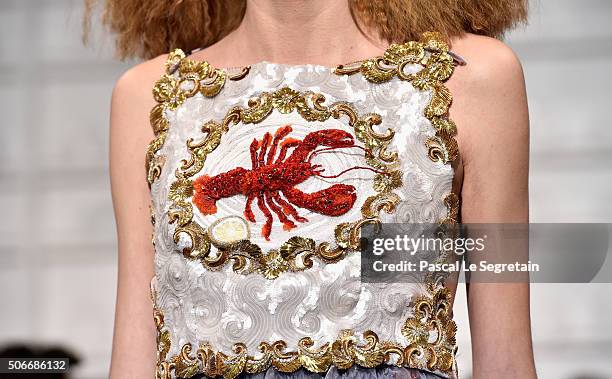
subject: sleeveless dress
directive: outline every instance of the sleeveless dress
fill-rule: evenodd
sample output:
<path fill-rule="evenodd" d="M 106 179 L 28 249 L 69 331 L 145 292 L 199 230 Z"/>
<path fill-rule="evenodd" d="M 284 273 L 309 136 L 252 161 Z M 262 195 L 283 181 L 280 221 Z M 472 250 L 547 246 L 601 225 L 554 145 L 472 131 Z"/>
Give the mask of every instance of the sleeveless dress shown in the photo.
<path fill-rule="evenodd" d="M 391 222 L 456 224 L 459 212 L 456 174 L 458 158 L 455 124 L 447 117 L 452 98 L 444 84 L 458 63 L 438 34 L 426 32 L 419 41 L 391 45 L 382 56 L 332 68 L 318 65 L 288 65 L 262 62 L 240 69 L 218 69 L 203 61 L 192 60 L 178 49 L 169 54 L 164 73 L 152 91 L 157 103 L 149 115 L 155 136 L 146 153 L 147 179 L 151 190 L 155 276 L 151 284 L 158 347 L 156 378 L 262 378 L 453 378 L 457 377 L 455 332 L 450 294 L 443 279 L 432 276 L 418 283 L 361 283 L 359 237 L 363 225 Z"/>

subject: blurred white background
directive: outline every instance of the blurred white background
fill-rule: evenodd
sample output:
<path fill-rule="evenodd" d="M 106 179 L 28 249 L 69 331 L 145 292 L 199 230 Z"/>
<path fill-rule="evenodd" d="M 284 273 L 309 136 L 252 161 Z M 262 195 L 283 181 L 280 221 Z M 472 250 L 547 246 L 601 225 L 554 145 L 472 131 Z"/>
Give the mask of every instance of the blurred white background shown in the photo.
<path fill-rule="evenodd" d="M 4 216 L 0 219 L 0 346 L 15 341 L 61 344 L 75 351 L 84 360 L 73 375 L 78 379 L 106 378 L 110 358 L 116 277 L 116 259 L 114 225 L 107 174 L 108 116 L 109 101 L 113 83 L 131 64 L 112 60 L 112 39 L 94 36 L 94 47 L 84 48 L 80 39 L 82 7 L 80 0 L 0 0 L 0 105 L 3 118 L 0 128 L 0 207 Z M 612 222 L 612 129 L 608 113 L 612 83 L 612 0 L 533 0 L 530 26 L 511 34 L 507 39 L 524 63 L 532 117 L 531 216 L 533 222 Z M 532 306 L 535 352 L 540 379 L 612 378 L 612 285 L 541 285 L 533 285 Z M 470 377 L 470 350 L 464 289 L 460 291 L 454 308 L 459 325 L 459 358 L 461 377 Z"/>

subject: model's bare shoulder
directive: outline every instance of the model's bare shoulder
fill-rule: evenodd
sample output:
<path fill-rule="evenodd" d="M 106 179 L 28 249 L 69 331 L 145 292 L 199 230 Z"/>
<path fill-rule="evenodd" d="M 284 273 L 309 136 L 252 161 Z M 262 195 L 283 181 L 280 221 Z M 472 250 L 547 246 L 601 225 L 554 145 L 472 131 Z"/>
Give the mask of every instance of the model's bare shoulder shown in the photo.
<path fill-rule="evenodd" d="M 470 34 L 452 40 L 452 51 L 464 58 L 467 64 L 457 68 L 447 84 L 450 89 L 454 99 L 451 109 L 451 116 L 458 125 L 460 150 L 464 158 L 470 159 L 475 153 L 475 149 L 482 150 L 482 142 L 491 140 L 497 137 L 507 137 L 511 134 L 524 135 L 528 129 L 527 107 L 524 77 L 521 63 L 515 52 L 507 45 L 498 39 Z"/>
<path fill-rule="evenodd" d="M 471 95 L 482 96 L 489 92 L 510 86 L 521 87 L 524 81 L 521 63 L 514 51 L 505 43 L 497 39 L 471 34 L 466 34 L 452 40 L 452 51 L 464 58 L 467 63 L 456 70 L 453 79 L 455 83 L 450 83 L 460 87 L 459 91 L 472 91 Z"/>
<path fill-rule="evenodd" d="M 114 86 L 111 103 L 111 115 L 110 120 L 111 136 L 120 141 L 130 141 L 132 149 L 138 149 L 144 151 L 149 142 L 155 137 L 149 119 L 149 113 L 156 103 L 153 97 L 152 90 L 155 84 L 165 72 L 166 54 L 157 57 L 134 66 L 121 75 Z M 118 149 L 110 149 L 115 152 Z"/>
<path fill-rule="evenodd" d="M 152 90 L 157 80 L 164 74 L 167 55 L 163 55 L 139 64 L 129 69 L 117 80 L 112 93 L 110 120 L 110 149 L 111 175 L 116 174 L 122 177 L 128 173 L 136 176 L 144 182 L 140 176 L 144 175 L 143 162 L 148 145 L 155 138 L 149 115 L 156 103 L 153 97 Z"/>
<path fill-rule="evenodd" d="M 165 63 L 168 55 L 164 54 L 150 60 L 141 63 L 134 66 L 121 75 L 115 85 L 113 92 L 113 101 L 116 105 L 125 104 L 129 104 L 130 108 L 149 105 L 153 105 L 152 89 L 156 81 L 164 74 L 165 68 Z"/>

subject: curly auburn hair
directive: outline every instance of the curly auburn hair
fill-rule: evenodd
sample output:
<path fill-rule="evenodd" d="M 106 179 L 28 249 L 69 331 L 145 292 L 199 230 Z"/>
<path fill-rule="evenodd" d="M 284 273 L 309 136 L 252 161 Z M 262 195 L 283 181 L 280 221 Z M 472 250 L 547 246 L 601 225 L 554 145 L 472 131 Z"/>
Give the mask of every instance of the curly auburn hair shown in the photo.
<path fill-rule="evenodd" d="M 147 59 L 166 53 L 177 47 L 187 51 L 208 46 L 218 41 L 239 25 L 246 9 L 246 0 L 85 0 L 86 8 L 84 20 L 84 40 L 86 41 L 93 9 L 98 1 L 104 1 L 102 22 L 116 37 L 116 52 L 121 59 L 136 57 Z M 356 21 L 389 43 L 416 40 L 424 31 L 437 31 L 447 39 L 466 33 L 471 33 L 499 38 L 509 29 L 527 20 L 528 0 L 347 0 Z"/>

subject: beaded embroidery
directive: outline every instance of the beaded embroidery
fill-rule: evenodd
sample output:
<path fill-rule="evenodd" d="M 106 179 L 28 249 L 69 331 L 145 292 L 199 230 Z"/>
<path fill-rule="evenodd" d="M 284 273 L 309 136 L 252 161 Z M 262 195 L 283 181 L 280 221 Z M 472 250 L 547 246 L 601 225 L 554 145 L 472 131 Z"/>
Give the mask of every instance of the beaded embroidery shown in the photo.
<path fill-rule="evenodd" d="M 317 93 L 301 93 L 286 86 L 272 93 L 265 92 L 251 99 L 247 108 L 233 106 L 221 122 L 210 121 L 202 127 L 205 137 L 199 141 L 188 140 L 187 146 L 190 156 L 175 172 L 177 180 L 171 185 L 168 197 L 171 205 L 168 211 L 169 222 L 178 224 L 173 236 L 176 243 L 185 234 L 190 241 L 190 246 L 183 248 L 183 254 L 186 258 L 199 261 L 206 268 L 216 270 L 231 262 L 234 271 L 244 275 L 258 272 L 270 280 L 287 271 L 296 272 L 312 268 L 312 257 L 327 263 L 334 263 L 359 246 L 359 231 L 365 224 L 380 224 L 379 213 L 393 213 L 400 198 L 393 190 L 401 186 L 402 182 L 398 170 L 400 162 L 397 153 L 388 149 L 395 133 L 389 129 L 382 133 L 375 131 L 373 127 L 381 123 L 381 117 L 374 113 L 361 116 L 348 103 L 338 102 L 325 107 L 325 96 Z M 246 239 L 238 239 L 215 245 L 215 238 L 210 234 L 211 225 L 202 226 L 194 220 L 194 205 L 205 214 L 214 213 L 213 198 L 232 193 L 236 180 L 232 175 L 244 174 L 243 168 L 212 177 L 201 176 L 195 180 L 190 179 L 201 171 L 209 153 L 215 150 L 222 142 L 222 137 L 233 125 L 258 123 L 269 117 L 274 109 L 285 115 L 296 111 L 304 120 L 312 122 L 332 119 L 344 119 L 355 135 L 338 130 L 334 134 L 342 138 L 339 147 L 344 144 L 355 146 L 354 139 L 364 144 L 361 149 L 368 169 L 377 173 L 371 182 L 376 194 L 367 198 L 361 206 L 362 219 L 336 224 L 334 228 L 335 240 L 331 243 L 325 240 L 317 244 L 313 239 L 294 235 L 278 248 L 264 253 L 260 247 Z M 311 198 L 289 188 L 284 193 L 294 203 L 300 203 L 333 215 L 349 209 L 353 206 L 353 192 L 345 185 L 337 185 L 332 192 L 341 195 L 336 209 L 325 209 L 325 196 L 317 198 L 317 193 Z M 325 134 L 315 133 L 309 136 L 310 141 L 287 140 L 285 147 L 293 146 L 296 159 L 303 156 L 309 145 Z M 271 224 L 267 224 L 262 231 L 265 237 Z M 246 218 L 253 221 L 252 215 L 245 209 Z M 255 150 L 260 147 L 258 142 L 250 147 Z M 305 220 L 295 213 L 296 221 Z M 247 197 L 247 209 L 251 208 Z M 260 156 L 253 155 L 259 162 Z M 281 138 L 284 132 L 275 136 Z M 201 187 L 206 183 L 206 191 Z M 271 222 L 271 213 L 267 220 Z M 287 208 L 289 214 L 294 212 Z"/>
<path fill-rule="evenodd" d="M 309 133 L 303 140 L 292 138 L 285 138 L 292 130 L 291 126 L 287 125 L 275 131 L 274 137 L 267 132 L 261 140 L 254 139 L 250 147 L 252 170 L 239 167 L 211 177 L 204 175 L 195 180 L 193 202 L 204 215 L 217 213 L 216 200 L 241 194 L 247 197 L 244 213 L 247 220 L 254 223 L 255 217 L 251 208 L 255 198 L 259 208 L 266 217 L 266 223 L 262 230 L 262 235 L 269 241 L 273 219 L 270 208 L 282 223 L 285 230 L 296 228 L 295 223 L 286 216 L 290 215 L 297 222 L 308 222 L 306 218 L 300 216 L 294 206 L 308 209 L 317 213 L 332 216 L 344 215 L 352 206 L 357 198 L 354 185 L 334 184 L 330 187 L 313 193 L 304 193 L 295 186 L 314 176 L 333 178 L 353 169 L 369 169 L 383 175 L 387 173 L 364 167 L 352 167 L 336 175 L 323 175 L 325 169 L 319 164 L 312 164 L 311 159 L 319 152 L 342 148 L 363 147 L 355 145 L 353 135 L 340 129 L 327 129 Z M 289 149 L 294 149 L 287 158 Z M 319 146 L 327 147 L 316 151 Z M 276 155 L 278 147 L 281 151 Z M 282 199 L 281 194 L 287 199 Z"/>

